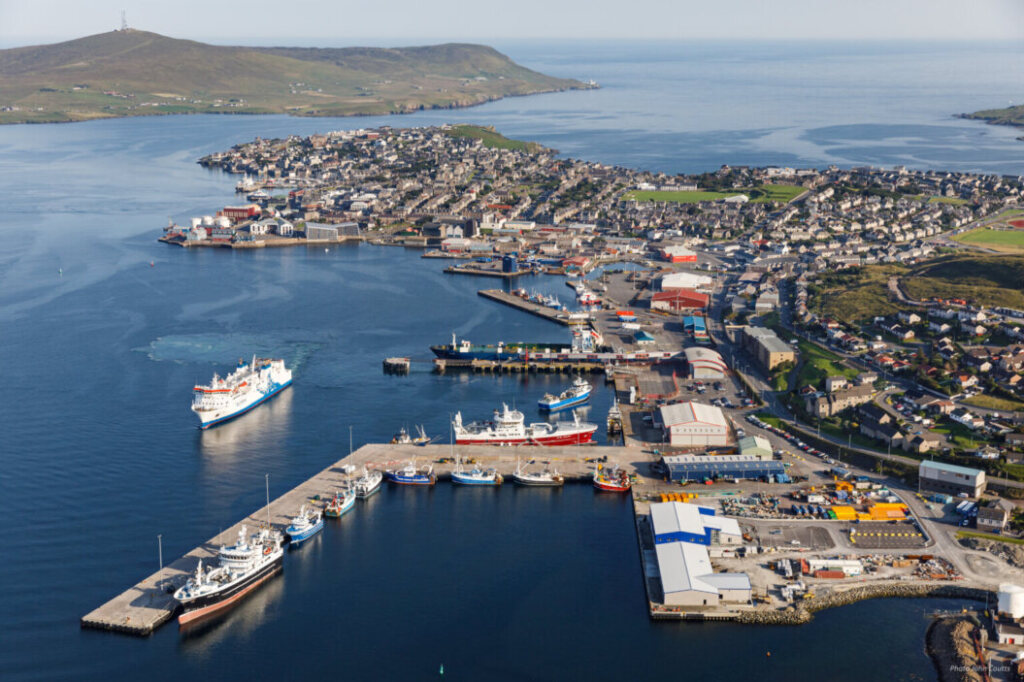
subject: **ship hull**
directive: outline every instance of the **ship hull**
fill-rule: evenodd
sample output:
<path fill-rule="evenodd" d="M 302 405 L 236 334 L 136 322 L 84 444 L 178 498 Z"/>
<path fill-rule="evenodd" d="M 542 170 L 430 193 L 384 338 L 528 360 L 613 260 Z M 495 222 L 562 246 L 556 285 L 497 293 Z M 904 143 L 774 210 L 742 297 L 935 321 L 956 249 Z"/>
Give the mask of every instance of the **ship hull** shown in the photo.
<path fill-rule="evenodd" d="M 479 478 L 453 472 L 451 476 L 452 483 L 461 485 L 482 486 L 496 486 L 501 485 L 503 481 L 501 477 L 489 478 Z"/>
<path fill-rule="evenodd" d="M 541 480 L 522 478 L 515 476 L 513 478 L 515 484 L 532 487 L 559 487 L 564 484 L 564 480 Z"/>
<path fill-rule="evenodd" d="M 459 435 L 456 439 L 456 444 L 461 445 L 530 445 L 551 446 L 592 444 L 593 430 L 588 430 L 533 438 L 529 437 L 507 438 L 492 438 L 485 436 Z"/>
<path fill-rule="evenodd" d="M 179 625 L 182 626 L 220 613 L 236 604 L 264 583 L 283 569 L 283 556 L 279 556 L 273 561 L 267 564 L 259 570 L 237 584 L 221 592 L 197 598 L 184 604 L 184 610 L 178 617 Z"/>
<path fill-rule="evenodd" d="M 551 402 L 538 401 L 539 408 L 543 411 L 555 412 L 584 403 L 589 400 L 590 393 L 589 390 L 586 394 L 579 396 Z"/>
<path fill-rule="evenodd" d="M 353 497 L 351 501 L 336 511 L 330 508 L 325 508 L 324 513 L 325 516 L 331 518 L 339 518 L 343 516 L 354 507 L 355 497 Z"/>
<path fill-rule="evenodd" d="M 431 486 L 435 484 L 436 478 L 432 475 L 428 477 L 420 475 L 412 476 L 408 476 L 400 474 L 395 474 L 387 473 L 388 480 L 394 483 L 402 485 L 419 486 Z"/>
<path fill-rule="evenodd" d="M 276 384 L 264 395 L 250 404 L 240 408 L 226 415 L 221 416 L 211 417 L 207 420 L 200 414 L 201 423 L 199 427 L 202 431 L 236 418 L 244 414 L 270 399 L 291 385 L 292 381 L 289 380 L 281 384 Z"/>

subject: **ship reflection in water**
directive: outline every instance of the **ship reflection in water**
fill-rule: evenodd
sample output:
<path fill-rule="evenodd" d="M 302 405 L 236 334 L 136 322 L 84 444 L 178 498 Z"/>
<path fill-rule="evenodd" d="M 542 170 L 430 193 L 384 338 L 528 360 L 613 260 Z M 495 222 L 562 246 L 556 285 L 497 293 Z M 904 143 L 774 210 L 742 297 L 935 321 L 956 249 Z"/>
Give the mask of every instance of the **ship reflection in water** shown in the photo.
<path fill-rule="evenodd" d="M 264 444 L 285 436 L 290 429 L 294 388 L 288 388 L 271 400 L 232 420 L 204 430 L 197 430 L 201 454 L 217 459 L 217 463 L 226 465 L 235 462 L 236 457 L 258 443 Z"/>
<path fill-rule="evenodd" d="M 194 654 L 203 654 L 214 649 L 228 639 L 245 640 L 267 622 L 277 618 L 276 611 L 284 601 L 285 582 L 283 574 L 278 574 L 235 606 L 216 615 L 180 626 L 180 649 L 184 652 Z"/>

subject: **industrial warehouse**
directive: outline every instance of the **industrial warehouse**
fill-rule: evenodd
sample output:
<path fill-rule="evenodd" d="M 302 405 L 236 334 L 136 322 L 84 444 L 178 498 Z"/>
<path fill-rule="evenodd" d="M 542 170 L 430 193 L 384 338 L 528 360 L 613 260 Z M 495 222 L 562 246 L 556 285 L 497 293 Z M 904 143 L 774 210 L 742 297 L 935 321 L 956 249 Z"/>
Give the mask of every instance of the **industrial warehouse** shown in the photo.
<path fill-rule="evenodd" d="M 713 508 L 675 502 L 651 503 L 650 521 L 655 543 L 655 550 L 665 605 L 675 606 L 718 606 L 720 602 L 749 603 L 751 596 L 751 582 L 745 573 L 714 573 L 707 547 L 724 544 L 739 544 L 742 539 L 738 523 L 733 519 L 717 517 Z"/>
<path fill-rule="evenodd" d="M 660 422 L 664 430 L 667 443 L 675 447 L 703 448 L 715 446 L 726 446 L 729 442 L 729 427 L 724 414 L 720 408 L 691 401 L 662 406 L 659 411 Z"/>

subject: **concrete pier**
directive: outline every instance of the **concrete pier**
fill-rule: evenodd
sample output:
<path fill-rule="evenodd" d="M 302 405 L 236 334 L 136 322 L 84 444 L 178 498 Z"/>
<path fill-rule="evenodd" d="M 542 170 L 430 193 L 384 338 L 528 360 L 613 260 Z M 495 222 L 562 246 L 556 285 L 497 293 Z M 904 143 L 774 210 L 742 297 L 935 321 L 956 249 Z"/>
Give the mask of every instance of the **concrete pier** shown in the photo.
<path fill-rule="evenodd" d="M 216 555 L 220 546 L 233 544 L 243 523 L 252 531 L 267 523 L 266 506 L 256 509 L 232 526 L 82 617 L 81 626 L 143 636 L 150 634 L 175 615 L 178 605 L 171 595 L 194 571 L 200 559 L 208 566 L 216 564 Z M 368 444 L 334 463 L 291 490 L 271 501 L 271 525 L 282 532 L 301 506 L 317 495 L 322 499 L 332 494 L 349 479 L 343 468 L 350 464 L 360 471 L 364 465 L 372 469 L 384 469 L 403 465 L 411 458 L 416 458 L 418 464 L 434 463 L 434 470 L 440 480 L 448 480 L 453 464 L 434 462 L 451 455 L 449 444 L 424 446 L 379 444 Z M 619 466 L 630 474 L 637 472 L 636 463 L 650 461 L 650 456 L 635 448 L 589 446 L 537 447 L 456 446 L 456 452 L 465 459 L 472 458 L 483 465 L 495 468 L 506 477 L 506 485 L 515 485 L 510 480 L 518 457 L 523 461 L 549 462 L 569 481 L 589 481 L 594 465 L 585 459 L 608 457 L 606 466 Z M 389 484 L 385 482 L 381 494 L 386 495 Z"/>
<path fill-rule="evenodd" d="M 518 296 L 499 289 L 478 290 L 478 295 L 510 306 L 556 323 L 568 326 L 587 324 L 589 318 L 585 319 L 581 318 L 576 319 L 570 318 L 568 312 L 556 310 L 547 306 L 531 302 Z"/>

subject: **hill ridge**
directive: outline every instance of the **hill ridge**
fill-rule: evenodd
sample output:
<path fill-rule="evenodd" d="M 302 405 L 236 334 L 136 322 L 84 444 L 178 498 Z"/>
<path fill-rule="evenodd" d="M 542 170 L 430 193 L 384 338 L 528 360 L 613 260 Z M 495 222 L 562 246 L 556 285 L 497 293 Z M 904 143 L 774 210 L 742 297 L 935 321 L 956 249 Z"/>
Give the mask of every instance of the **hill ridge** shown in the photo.
<path fill-rule="evenodd" d="M 367 47 L 321 48 L 276 46 L 213 45 L 134 29 L 97 34 L 59 43 L 0 50 L 0 123 L 70 121 L 121 116 L 184 113 L 283 113 L 312 116 L 404 113 L 421 109 L 469 106 L 504 97 L 591 87 L 576 80 L 551 77 L 518 64 L 490 46 L 464 43 L 385 48 Z"/>

